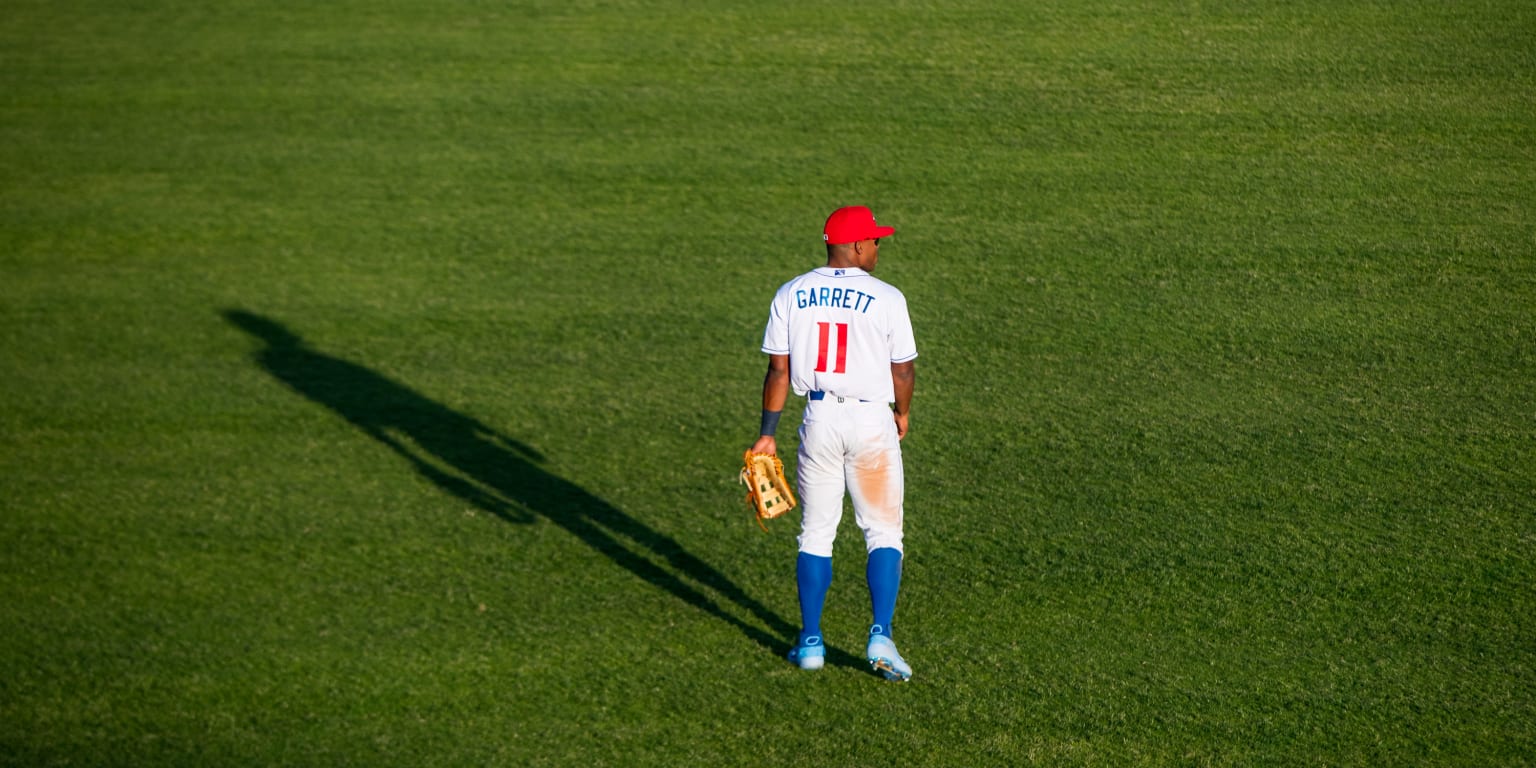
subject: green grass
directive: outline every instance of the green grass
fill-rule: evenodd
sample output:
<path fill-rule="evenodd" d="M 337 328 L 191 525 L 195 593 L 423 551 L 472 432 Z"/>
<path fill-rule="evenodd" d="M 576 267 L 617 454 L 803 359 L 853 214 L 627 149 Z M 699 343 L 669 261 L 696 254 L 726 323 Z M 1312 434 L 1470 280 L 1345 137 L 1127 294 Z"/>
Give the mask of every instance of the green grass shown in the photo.
<path fill-rule="evenodd" d="M 0 765 L 1528 765 L 1536 762 L 1536 76 L 1536 14 L 1525 2 L 889 2 L 836 7 L 800 2 L 64 2 L 17 1 L 0 29 Z M 762 535 L 742 507 L 734 469 L 756 426 L 766 305 L 776 285 L 819 261 L 818 227 L 832 206 L 864 202 L 895 227 L 880 273 L 908 293 L 922 354 L 908 461 L 909 554 L 896 631 L 917 678 L 885 685 L 858 661 L 867 615 L 858 532 L 845 528 L 825 627 L 834 655 L 824 673 L 803 675 L 780 660 L 796 624 L 792 520 Z"/>

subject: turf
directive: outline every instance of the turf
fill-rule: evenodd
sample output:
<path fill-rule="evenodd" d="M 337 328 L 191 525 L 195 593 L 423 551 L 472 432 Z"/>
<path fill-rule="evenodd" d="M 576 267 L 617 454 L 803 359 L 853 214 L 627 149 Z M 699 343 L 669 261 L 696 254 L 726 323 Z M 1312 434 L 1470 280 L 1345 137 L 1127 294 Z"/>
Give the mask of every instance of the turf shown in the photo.
<path fill-rule="evenodd" d="M 1536 15 L 1526 2 L 858 2 L 639 2 L 13 0 L 0 27 L 0 746 L 0 763 L 15 765 L 1525 765 L 1536 762 L 1536 115 Z M 858 202 L 895 227 L 879 273 L 908 293 L 922 357 L 907 457 L 909 548 L 896 632 L 916 679 L 886 685 L 859 659 L 868 610 L 857 531 L 845 528 L 827 618 L 829 668 L 803 675 L 780 659 L 796 627 L 792 520 L 761 534 L 744 511 L 734 470 L 757 425 L 762 325 L 773 288 L 819 261 L 819 226 L 831 207 Z"/>

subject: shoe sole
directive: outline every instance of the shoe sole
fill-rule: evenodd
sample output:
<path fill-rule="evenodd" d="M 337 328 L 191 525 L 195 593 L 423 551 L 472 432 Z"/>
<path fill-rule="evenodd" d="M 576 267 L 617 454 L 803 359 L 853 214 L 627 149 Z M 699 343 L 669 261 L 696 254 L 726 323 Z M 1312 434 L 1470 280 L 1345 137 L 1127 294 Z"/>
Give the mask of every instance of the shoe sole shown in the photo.
<path fill-rule="evenodd" d="M 788 660 L 800 669 L 808 671 L 814 671 L 822 669 L 825 663 L 825 659 L 824 655 L 809 656 L 801 656 L 795 653 L 788 654 Z"/>
<path fill-rule="evenodd" d="M 874 670 L 882 674 L 888 681 L 899 682 L 903 682 L 909 680 L 911 676 L 910 673 L 903 673 L 895 668 L 894 664 L 888 659 L 882 657 L 869 660 Z"/>

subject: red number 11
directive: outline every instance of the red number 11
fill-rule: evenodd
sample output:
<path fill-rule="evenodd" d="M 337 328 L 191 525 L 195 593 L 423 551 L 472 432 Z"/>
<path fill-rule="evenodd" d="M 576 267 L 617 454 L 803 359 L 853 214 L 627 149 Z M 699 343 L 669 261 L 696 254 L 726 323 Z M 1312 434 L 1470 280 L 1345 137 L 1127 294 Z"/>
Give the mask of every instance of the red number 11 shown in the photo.
<path fill-rule="evenodd" d="M 836 323 L 837 337 L 835 364 L 832 373 L 846 373 L 846 360 L 848 329 L 848 323 Z M 826 322 L 817 322 L 819 333 L 819 344 L 817 361 L 815 372 L 821 373 L 828 371 L 827 367 L 831 324 Z"/>

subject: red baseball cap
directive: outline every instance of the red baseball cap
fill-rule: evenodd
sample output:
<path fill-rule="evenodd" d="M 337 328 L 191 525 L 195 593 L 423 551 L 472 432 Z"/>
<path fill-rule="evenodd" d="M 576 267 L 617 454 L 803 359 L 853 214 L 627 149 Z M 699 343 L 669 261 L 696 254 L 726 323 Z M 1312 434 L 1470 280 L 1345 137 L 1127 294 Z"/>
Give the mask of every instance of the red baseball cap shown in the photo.
<path fill-rule="evenodd" d="M 824 227 L 823 240 L 830 245 L 843 244 L 890 236 L 895 232 L 894 227 L 878 225 L 870 209 L 863 206 L 852 206 L 836 209 L 828 219 Z"/>

